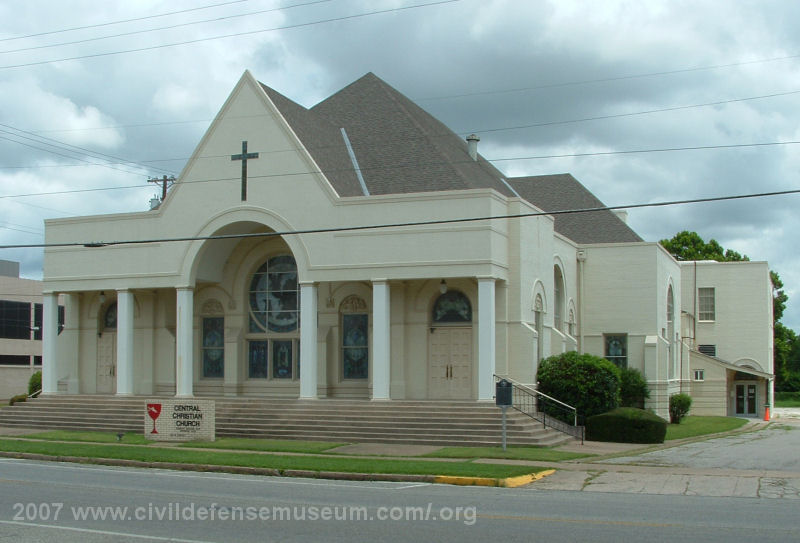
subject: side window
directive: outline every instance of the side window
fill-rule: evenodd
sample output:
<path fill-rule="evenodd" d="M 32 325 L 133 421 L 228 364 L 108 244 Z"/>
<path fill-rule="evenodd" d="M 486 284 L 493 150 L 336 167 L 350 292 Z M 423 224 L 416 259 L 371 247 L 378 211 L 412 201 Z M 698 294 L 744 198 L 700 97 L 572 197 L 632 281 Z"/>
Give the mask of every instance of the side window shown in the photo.
<path fill-rule="evenodd" d="M 715 289 L 711 287 L 698 288 L 698 320 L 703 321 L 715 321 Z"/>
<path fill-rule="evenodd" d="M 627 335 L 621 334 L 604 334 L 605 358 L 621 368 L 627 368 Z"/>

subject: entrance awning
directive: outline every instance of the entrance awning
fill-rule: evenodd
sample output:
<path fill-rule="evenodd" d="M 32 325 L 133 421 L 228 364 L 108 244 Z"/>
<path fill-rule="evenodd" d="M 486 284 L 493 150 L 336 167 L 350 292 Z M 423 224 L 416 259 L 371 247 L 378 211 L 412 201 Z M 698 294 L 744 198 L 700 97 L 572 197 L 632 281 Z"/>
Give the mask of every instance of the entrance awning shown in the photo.
<path fill-rule="evenodd" d="M 775 378 L 774 374 L 763 372 L 747 366 L 739 366 L 723 360 L 719 358 L 707 355 L 695 350 L 691 350 L 690 355 L 694 357 L 698 357 L 716 364 L 726 369 L 731 371 L 744 373 L 756 377 L 770 380 Z"/>

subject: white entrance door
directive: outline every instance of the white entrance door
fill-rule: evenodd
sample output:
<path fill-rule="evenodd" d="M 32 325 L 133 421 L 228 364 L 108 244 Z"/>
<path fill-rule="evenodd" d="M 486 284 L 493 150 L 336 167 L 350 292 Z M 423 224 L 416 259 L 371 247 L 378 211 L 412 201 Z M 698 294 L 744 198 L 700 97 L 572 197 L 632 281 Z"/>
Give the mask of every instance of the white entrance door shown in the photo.
<path fill-rule="evenodd" d="M 433 399 L 469 399 L 472 395 L 472 328 L 434 328 L 429 337 L 429 387 L 428 398 Z"/>
<path fill-rule="evenodd" d="M 116 333 L 107 331 L 98 337 L 97 352 L 97 365 L 96 392 L 99 394 L 112 394 L 116 393 Z"/>
<path fill-rule="evenodd" d="M 757 416 L 757 385 L 753 383 L 749 384 L 736 384 L 736 392 L 735 399 L 736 403 L 735 408 L 736 415 L 753 416 Z"/>

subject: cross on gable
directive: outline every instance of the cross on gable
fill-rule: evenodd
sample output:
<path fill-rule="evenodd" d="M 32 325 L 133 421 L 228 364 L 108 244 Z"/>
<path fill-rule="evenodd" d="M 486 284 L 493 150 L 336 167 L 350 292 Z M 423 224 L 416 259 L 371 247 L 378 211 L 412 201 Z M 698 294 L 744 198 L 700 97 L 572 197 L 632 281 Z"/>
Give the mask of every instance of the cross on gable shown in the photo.
<path fill-rule="evenodd" d="M 247 199 L 247 159 L 255 159 L 259 158 L 259 152 L 251 153 L 247 153 L 247 141 L 242 141 L 242 150 L 241 154 L 231 155 L 231 161 L 242 160 L 241 187 L 241 200 L 244 201 Z"/>

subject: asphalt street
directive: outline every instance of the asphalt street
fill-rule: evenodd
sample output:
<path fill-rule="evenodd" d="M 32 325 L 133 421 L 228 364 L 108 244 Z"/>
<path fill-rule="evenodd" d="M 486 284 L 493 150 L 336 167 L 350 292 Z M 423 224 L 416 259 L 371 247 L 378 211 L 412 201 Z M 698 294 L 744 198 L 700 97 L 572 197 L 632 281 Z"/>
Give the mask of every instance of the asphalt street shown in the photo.
<path fill-rule="evenodd" d="M 615 542 L 642 539 L 652 542 L 684 540 L 725 541 L 736 539 L 782 542 L 797 539 L 797 503 L 790 500 L 562 492 L 406 483 L 372 483 L 210 474 L 53 463 L 3 459 L 0 465 L 0 541 L 59 542 L 181 541 L 190 543 L 260 541 L 487 541 L 572 541 Z"/>

